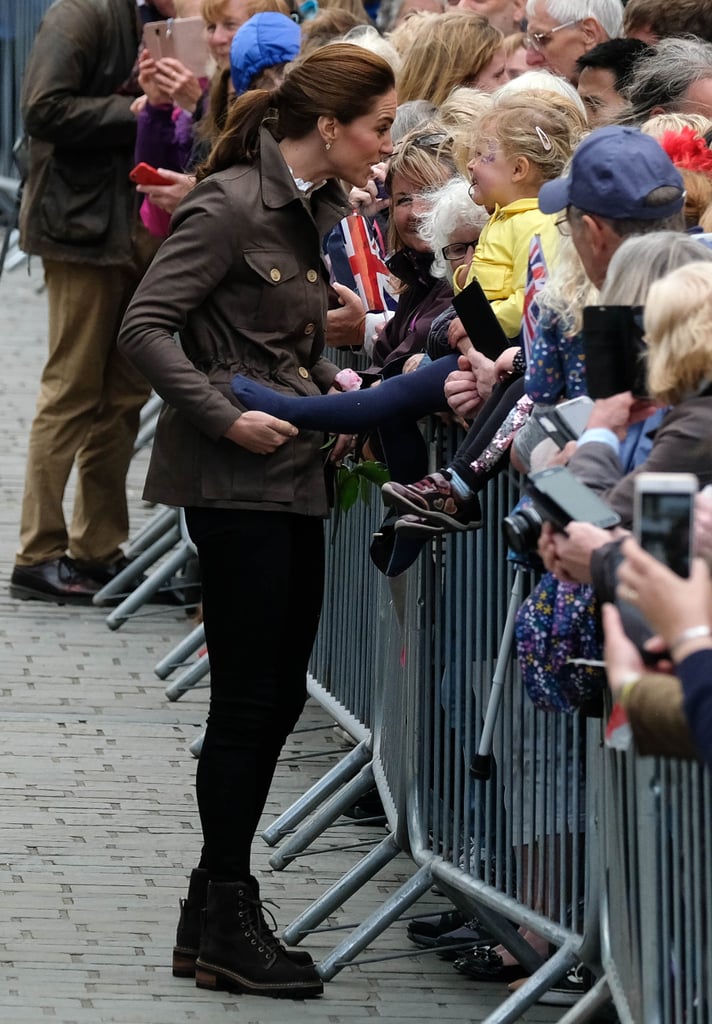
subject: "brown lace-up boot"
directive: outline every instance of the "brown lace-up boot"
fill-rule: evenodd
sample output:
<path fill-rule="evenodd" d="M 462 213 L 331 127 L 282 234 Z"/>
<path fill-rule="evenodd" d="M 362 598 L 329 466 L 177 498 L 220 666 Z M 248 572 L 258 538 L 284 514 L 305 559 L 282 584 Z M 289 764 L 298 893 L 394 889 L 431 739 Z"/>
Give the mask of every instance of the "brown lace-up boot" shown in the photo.
<path fill-rule="evenodd" d="M 195 963 L 198 956 L 200 944 L 203 912 L 206 908 L 209 879 L 208 871 L 196 867 L 191 873 L 187 897 L 180 900 L 180 913 L 172 959 L 172 972 L 174 977 L 195 977 Z M 314 961 L 307 951 L 287 949 L 279 942 L 268 925 L 260 902 L 258 911 L 262 919 L 263 933 L 267 937 L 267 941 L 277 945 L 294 963 L 304 966 L 312 966 Z M 259 888 L 256 879 L 251 877 L 250 882 L 259 902 Z"/>
<path fill-rule="evenodd" d="M 214 989 L 221 988 L 280 998 L 308 998 L 323 994 L 323 985 L 313 965 L 296 964 L 267 925 L 257 893 L 249 882 L 222 883 L 211 882 L 208 887 L 206 917 L 201 938 L 199 955 L 195 965 L 195 976 L 198 987 Z"/>

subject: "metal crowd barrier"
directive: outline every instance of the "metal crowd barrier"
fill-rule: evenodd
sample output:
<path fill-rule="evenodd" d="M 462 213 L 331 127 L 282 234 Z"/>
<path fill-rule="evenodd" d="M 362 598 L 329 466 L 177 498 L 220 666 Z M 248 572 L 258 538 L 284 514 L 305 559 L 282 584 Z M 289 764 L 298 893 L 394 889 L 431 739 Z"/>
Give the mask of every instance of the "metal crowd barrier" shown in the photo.
<path fill-rule="evenodd" d="M 658 758 L 636 758 L 628 754 L 606 751 L 602 840 L 606 870 L 601 898 L 601 932 L 602 962 L 621 1024 L 667 1024 L 673 1022 L 708 1024 L 712 1015 L 712 776 L 698 764 Z"/>
<path fill-rule="evenodd" d="M 511 610 L 530 585 L 529 573 L 508 563 L 499 524 L 516 502 L 516 489 L 503 475 L 488 486 L 484 499 L 485 527 L 476 533 L 453 536 L 430 545 L 407 576 L 404 622 L 395 614 L 392 590 L 366 562 L 371 531 L 381 514 L 349 513 L 331 554 L 330 585 L 313 664 L 312 695 L 348 722 L 355 707 L 368 709 L 364 762 L 329 772 L 325 807 L 320 783 L 281 817 L 284 825 L 295 814 L 302 840 L 290 850 L 291 837 L 272 857 L 272 866 L 282 869 L 334 822 L 360 775 L 376 781 L 391 833 L 283 931 L 287 942 L 296 943 L 325 920 L 397 853 L 405 850 L 415 863 L 412 876 L 319 963 L 323 978 L 333 978 L 436 882 L 466 914 L 475 914 L 530 972 L 531 978 L 487 1019 L 489 1024 L 519 1020 L 532 1003 L 580 961 L 589 969 L 593 985 L 561 1019 L 567 1024 L 588 1020 L 612 999 L 622 1024 L 708 1024 L 712 1017 L 712 857 L 712 791 L 709 774 L 696 765 L 617 754 L 603 747 L 601 720 L 538 712 L 525 695 L 511 647 Z M 550 955 L 544 960 L 516 929 L 529 929 L 550 942 Z M 365 615 L 366 633 L 352 628 L 358 615 Z M 288 831 L 285 827 L 266 836 L 273 845 Z M 496 720 L 487 710 L 490 700 L 499 705 Z M 359 672 L 370 689 L 370 700 L 357 677 Z"/>
<path fill-rule="evenodd" d="M 22 78 L 37 28 L 52 0 L 6 0 L 0 7 L 0 175 L 17 176 L 12 156 L 13 147 L 16 140 L 23 133 L 20 109 L 20 97 Z"/>

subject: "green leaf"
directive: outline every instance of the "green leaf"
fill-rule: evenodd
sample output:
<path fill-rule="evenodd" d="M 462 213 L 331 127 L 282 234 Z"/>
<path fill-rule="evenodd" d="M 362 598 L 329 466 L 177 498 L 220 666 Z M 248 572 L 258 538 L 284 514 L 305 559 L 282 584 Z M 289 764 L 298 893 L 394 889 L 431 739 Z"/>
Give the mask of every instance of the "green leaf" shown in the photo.
<path fill-rule="evenodd" d="M 359 481 L 357 476 L 352 473 L 348 473 L 348 475 L 340 479 L 339 494 L 339 503 L 342 511 L 348 511 L 355 503 L 359 495 Z"/>

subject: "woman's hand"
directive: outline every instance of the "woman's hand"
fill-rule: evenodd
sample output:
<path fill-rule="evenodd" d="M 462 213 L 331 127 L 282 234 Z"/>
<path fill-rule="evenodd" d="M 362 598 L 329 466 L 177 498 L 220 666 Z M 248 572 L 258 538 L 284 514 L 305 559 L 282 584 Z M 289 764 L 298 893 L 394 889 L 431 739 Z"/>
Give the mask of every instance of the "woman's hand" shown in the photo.
<path fill-rule="evenodd" d="M 475 376 L 477 383 L 477 387 L 480 398 L 484 401 L 490 396 L 497 380 L 495 373 L 495 363 L 473 347 L 470 347 L 468 351 L 465 353 Z"/>
<path fill-rule="evenodd" d="M 163 94 L 167 94 L 172 102 L 189 113 L 194 113 L 203 93 L 203 89 L 199 80 L 194 74 L 179 61 L 174 58 L 164 58 L 156 62 L 156 68 L 154 81 Z"/>
<path fill-rule="evenodd" d="M 344 457 L 355 450 L 358 435 L 352 434 L 341 434 L 336 437 L 335 442 L 331 449 L 329 456 L 330 461 L 337 463 L 341 462 Z"/>
<path fill-rule="evenodd" d="M 498 357 L 494 363 L 493 372 L 497 381 L 501 381 L 505 379 L 513 373 L 513 362 L 517 353 L 521 350 L 519 346 L 513 346 L 503 351 Z"/>
<path fill-rule="evenodd" d="M 172 95 L 167 89 L 163 89 L 157 78 L 158 67 L 156 62 L 148 50 L 144 48 L 139 55 L 138 66 L 138 82 L 148 101 L 153 106 L 167 105 L 172 103 Z"/>
<path fill-rule="evenodd" d="M 644 662 L 634 643 L 629 639 L 624 630 L 618 609 L 612 603 L 605 603 L 602 607 L 602 618 L 604 633 L 604 655 L 609 686 L 614 698 L 618 697 L 624 686 L 642 674 L 645 670 Z"/>
<path fill-rule="evenodd" d="M 263 412 L 254 410 L 244 412 L 234 422 L 224 436 L 229 440 L 251 452 L 258 454 L 271 454 L 283 445 L 289 439 L 297 436 L 299 432 L 297 428 L 290 423 Z"/>
<path fill-rule="evenodd" d="M 637 607 L 655 632 L 663 637 L 668 647 L 672 646 L 684 631 L 692 627 L 703 625 L 712 626 L 712 584 L 708 567 L 702 559 L 697 558 L 693 560 L 690 577 L 686 579 L 679 576 L 641 548 L 633 538 L 627 538 L 622 545 L 624 560 L 619 567 L 617 596 Z"/>
<path fill-rule="evenodd" d="M 365 313 L 361 299 L 352 289 L 335 282 L 331 285 L 338 297 L 341 304 L 339 308 L 327 310 L 327 344 L 332 347 L 359 347 L 363 345 L 365 328 Z"/>
<path fill-rule="evenodd" d="M 384 208 L 388 207 L 391 200 L 387 197 L 379 197 L 378 190 L 384 183 L 388 168 L 388 163 L 382 162 L 371 166 L 372 175 L 363 188 L 353 187 L 349 193 L 349 203 L 355 211 L 367 217 L 373 217 Z"/>
<path fill-rule="evenodd" d="M 595 403 L 586 428 L 602 427 L 613 431 L 620 440 L 624 439 L 630 426 L 653 415 L 657 408 L 654 402 L 634 398 L 631 392 L 627 391 L 602 399 L 598 399 Z"/>
<path fill-rule="evenodd" d="M 456 418 L 464 425 L 466 420 L 472 417 L 482 402 L 478 389 L 477 380 L 467 357 L 461 355 L 458 359 L 458 369 L 449 374 L 444 385 L 444 395 Z"/>
<path fill-rule="evenodd" d="M 590 564 L 593 551 L 612 540 L 609 532 L 592 524 L 583 522 L 572 522 L 567 525 L 565 532 L 557 531 L 551 523 L 544 523 L 540 537 L 538 551 L 547 569 L 563 582 L 591 583 Z"/>
<path fill-rule="evenodd" d="M 153 204 L 172 214 L 180 202 L 192 189 L 195 185 L 195 177 L 170 170 L 158 168 L 160 174 L 173 181 L 173 185 L 137 185 L 137 191 L 146 195 Z"/>

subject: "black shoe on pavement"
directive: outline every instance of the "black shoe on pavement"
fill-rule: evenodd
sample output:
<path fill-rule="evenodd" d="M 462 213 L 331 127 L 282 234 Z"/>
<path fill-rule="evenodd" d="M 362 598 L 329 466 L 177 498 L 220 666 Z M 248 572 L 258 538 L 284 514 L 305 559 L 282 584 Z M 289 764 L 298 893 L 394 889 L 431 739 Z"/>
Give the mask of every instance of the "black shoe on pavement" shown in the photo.
<path fill-rule="evenodd" d="M 58 604 L 91 605 L 94 594 L 100 589 L 99 584 L 80 572 L 71 558 L 63 557 L 29 566 L 15 565 L 10 582 L 10 596 L 23 600 L 41 600 Z"/>
<path fill-rule="evenodd" d="M 494 937 L 477 918 L 472 918 L 463 925 L 440 936 L 433 944 L 441 959 L 453 961 L 461 957 L 466 950 L 483 945 L 490 945 L 496 941 Z"/>
<path fill-rule="evenodd" d="M 349 818 L 358 823 L 375 824 L 386 820 L 385 811 L 378 790 L 374 787 L 360 797 L 349 807 L 342 812 L 344 816 Z"/>
<path fill-rule="evenodd" d="M 414 918 L 407 925 L 407 935 L 409 939 L 422 948 L 433 948 L 441 936 L 465 924 L 465 917 L 457 910 L 449 910 L 437 914 Z"/>

